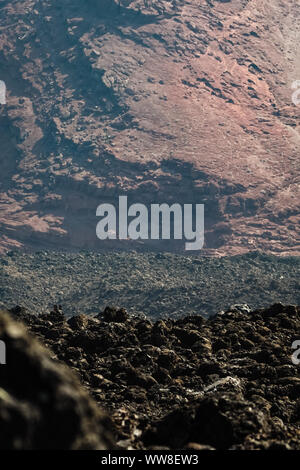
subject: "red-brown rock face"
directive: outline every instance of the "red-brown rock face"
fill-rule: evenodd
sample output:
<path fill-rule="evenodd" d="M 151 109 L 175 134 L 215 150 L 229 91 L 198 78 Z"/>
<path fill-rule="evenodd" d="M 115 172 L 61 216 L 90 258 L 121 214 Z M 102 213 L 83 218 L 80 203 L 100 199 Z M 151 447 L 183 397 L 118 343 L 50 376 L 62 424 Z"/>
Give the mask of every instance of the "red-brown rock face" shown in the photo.
<path fill-rule="evenodd" d="M 51 1 L 1 1 L 0 38 L 0 77 L 7 85 L 7 105 L 0 105 L 0 249 L 53 247 L 101 249 L 105 245 L 96 238 L 96 207 L 103 202 L 114 202 L 120 194 L 126 194 L 133 202 L 206 203 L 206 254 L 231 254 L 260 249 L 280 254 L 300 254 L 299 235 L 299 109 L 297 91 L 292 85 L 300 76 L 299 33 L 299 7 L 294 0 L 231 0 L 161 0 Z"/>

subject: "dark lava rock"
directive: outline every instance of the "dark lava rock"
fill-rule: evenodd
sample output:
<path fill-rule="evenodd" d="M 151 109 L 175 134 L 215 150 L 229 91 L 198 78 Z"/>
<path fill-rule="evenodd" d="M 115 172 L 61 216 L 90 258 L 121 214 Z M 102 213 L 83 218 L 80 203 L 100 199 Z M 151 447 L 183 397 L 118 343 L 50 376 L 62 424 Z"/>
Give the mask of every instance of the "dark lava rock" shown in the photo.
<path fill-rule="evenodd" d="M 224 313 L 208 319 L 191 315 L 177 320 L 161 320 L 154 323 L 149 320 L 129 316 L 124 309 L 108 308 L 96 318 L 80 315 L 67 321 L 52 315 L 31 315 L 20 308 L 10 312 L 52 350 L 53 357 L 65 362 L 76 371 L 85 387 L 100 406 L 108 411 L 114 426 L 114 435 L 121 448 L 146 449 L 162 448 L 167 449 L 189 448 L 202 449 L 300 449 L 300 406 L 299 365 L 292 362 L 293 342 L 300 339 L 300 307 L 286 306 L 277 303 L 269 308 L 251 311 L 243 305 L 235 305 Z M 98 446 L 74 437 L 74 433 L 83 436 L 81 423 L 69 430 L 67 417 L 78 423 L 82 421 L 81 407 L 76 408 L 77 422 L 73 415 L 75 409 L 64 411 L 71 398 L 61 401 L 57 390 L 59 381 L 71 382 L 68 369 L 65 373 L 54 372 L 54 384 L 43 368 L 40 355 L 34 366 L 22 363 L 22 370 L 27 376 L 25 385 L 19 378 L 10 377 L 10 383 L 20 382 L 10 390 L 8 381 L 2 387 L 10 397 L 5 406 L 14 407 L 12 400 L 16 400 L 22 423 L 27 416 L 20 403 L 20 392 L 23 397 L 22 403 L 41 417 L 29 418 L 29 423 L 43 423 L 32 425 L 30 435 L 20 428 L 26 437 L 18 444 L 18 434 L 11 429 L 10 439 L 20 448 L 38 446 L 46 432 L 45 416 L 49 417 L 49 435 L 54 434 L 52 420 L 63 421 L 64 436 L 60 431 L 50 439 L 62 447 Z M 52 384 L 53 395 L 49 399 L 48 384 Z M 46 388 L 47 408 L 42 400 Z M 103 424 L 98 436 L 103 436 Z M 78 389 L 76 384 L 69 393 Z M 90 420 L 95 423 L 92 411 Z M 41 429 L 37 436 L 36 428 Z M 64 391 L 70 388 L 66 384 Z"/>
<path fill-rule="evenodd" d="M 82 314 L 75 316 L 70 318 L 68 321 L 69 326 L 74 330 L 78 330 L 85 329 L 92 320 L 91 319 L 91 318 L 86 315 Z"/>
<path fill-rule="evenodd" d="M 261 433 L 267 425 L 268 416 L 254 410 L 250 402 L 245 401 L 242 397 L 234 394 L 221 395 L 205 398 L 196 409 L 196 415 L 190 432 L 189 441 L 202 443 L 210 445 L 217 449 L 228 449 L 234 445 L 243 442 L 248 435 Z"/>
<path fill-rule="evenodd" d="M 174 331 L 175 334 L 180 341 L 182 345 L 186 347 L 190 347 L 194 345 L 201 337 L 200 333 L 192 329 L 180 328 L 175 328 Z"/>
<path fill-rule="evenodd" d="M 167 446 L 171 448 L 181 448 L 189 441 L 188 436 L 189 430 L 191 429 L 193 421 L 193 414 L 186 409 L 176 409 L 156 424 L 149 430 L 145 434 L 143 438 L 146 446 L 161 445 Z"/>
<path fill-rule="evenodd" d="M 108 420 L 86 393 L 71 370 L 51 358 L 50 353 L 35 340 L 25 329 L 21 324 L 14 321 L 5 313 L 0 313 L 0 339 L 5 343 L 7 356 L 6 365 L 0 365 L 0 449 L 107 449 L 113 445 L 110 432 L 105 429 L 108 424 Z"/>
<path fill-rule="evenodd" d="M 122 323 L 127 321 L 129 317 L 129 316 L 125 309 L 117 309 L 113 307 L 106 307 L 103 313 L 101 313 L 95 318 L 102 319 L 106 322 L 113 322 Z"/>

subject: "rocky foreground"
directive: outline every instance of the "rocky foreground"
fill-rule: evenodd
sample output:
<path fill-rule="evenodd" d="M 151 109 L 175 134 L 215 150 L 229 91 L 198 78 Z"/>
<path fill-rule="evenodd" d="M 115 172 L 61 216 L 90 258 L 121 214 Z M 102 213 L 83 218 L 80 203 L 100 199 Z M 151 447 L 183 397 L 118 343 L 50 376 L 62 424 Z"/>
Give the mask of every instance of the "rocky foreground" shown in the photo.
<path fill-rule="evenodd" d="M 30 448 L 101 449 L 113 448 L 138 449 L 300 449 L 300 389 L 299 366 L 292 362 L 292 343 L 300 338 L 300 307 L 276 304 L 269 308 L 251 311 L 245 306 L 236 306 L 207 320 L 199 316 L 191 316 L 176 320 L 160 320 L 155 323 L 140 317 L 130 317 L 124 309 L 106 308 L 104 312 L 93 318 L 83 315 L 66 319 L 59 309 L 45 315 L 33 315 L 18 307 L 0 315 L 0 340 L 5 341 L 7 349 L 7 364 L 0 366 L 0 448 L 26 449 Z M 26 330 L 35 335 L 48 349 L 43 348 Z"/>

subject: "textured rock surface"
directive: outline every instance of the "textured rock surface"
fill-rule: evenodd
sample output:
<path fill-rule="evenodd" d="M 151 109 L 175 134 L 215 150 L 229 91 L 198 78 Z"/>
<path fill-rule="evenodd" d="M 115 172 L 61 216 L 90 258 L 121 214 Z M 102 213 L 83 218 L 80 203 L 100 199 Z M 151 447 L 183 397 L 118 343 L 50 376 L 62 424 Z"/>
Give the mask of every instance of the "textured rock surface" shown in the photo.
<path fill-rule="evenodd" d="M 54 361 L 48 351 L 29 335 L 23 326 L 15 322 L 6 314 L 0 312 L 0 340 L 6 344 L 6 365 L 0 364 L 0 448 L 17 450 L 24 449 L 106 449 L 113 446 L 108 420 L 83 389 L 75 375 L 70 369 Z"/>
<path fill-rule="evenodd" d="M 203 202 L 206 206 L 206 252 L 216 254 L 240 253 L 258 248 L 275 253 L 299 254 L 299 107 L 293 105 L 291 83 L 300 78 L 299 59 L 299 5 L 293 0 L 239 0 L 224 2 L 211 0 L 101 1 L 48 1 L 26 0 L 22 1 L 1 1 L 0 78 L 6 81 L 8 93 L 7 105 L 0 107 L 0 250 L 23 246 L 33 248 L 48 246 L 102 249 L 105 245 L 95 238 L 96 208 L 100 202 L 113 201 L 121 192 L 137 202 Z"/>
<path fill-rule="evenodd" d="M 186 448 L 249 449 L 300 449 L 299 366 L 292 362 L 292 343 L 300 337 L 300 307 L 274 304 L 271 308 L 247 312 L 246 308 L 235 307 L 209 321 L 199 316 L 186 317 L 176 321 L 167 320 L 154 323 L 146 319 L 127 317 L 125 310 L 117 311 L 108 307 L 97 319 L 82 315 L 67 320 L 61 315 L 56 313 L 39 316 L 30 315 L 20 308 L 11 310 L 11 314 L 26 323 L 30 331 L 39 337 L 53 352 L 56 358 L 66 363 L 80 375 L 82 382 L 101 406 L 107 409 L 114 423 L 114 434 L 120 448 Z"/>
<path fill-rule="evenodd" d="M 40 313 L 45 313 L 55 304 L 62 304 L 64 313 L 67 317 L 84 312 L 93 316 L 108 305 L 123 306 L 132 314 L 141 314 L 155 320 L 166 318 L 175 318 L 195 314 L 209 316 L 234 304 L 247 302 L 252 309 L 277 301 L 286 304 L 300 304 L 300 257 L 281 257 L 255 253 L 250 253 L 239 256 L 218 258 L 161 253 L 120 252 L 104 253 L 83 252 L 77 253 L 59 253 L 47 251 L 30 254 L 15 252 L 0 257 L 0 308 L 10 308 L 17 304 Z"/>

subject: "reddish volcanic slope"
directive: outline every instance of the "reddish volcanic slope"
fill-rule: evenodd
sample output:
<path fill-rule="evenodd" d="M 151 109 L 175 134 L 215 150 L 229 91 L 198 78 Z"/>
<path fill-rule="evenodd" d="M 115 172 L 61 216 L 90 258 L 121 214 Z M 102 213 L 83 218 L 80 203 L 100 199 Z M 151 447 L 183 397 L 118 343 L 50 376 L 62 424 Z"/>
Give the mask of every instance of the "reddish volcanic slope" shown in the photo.
<path fill-rule="evenodd" d="M 299 123 L 300 107 L 292 101 L 292 83 L 300 78 L 300 5 L 294 0 L 154 0 L 113 0 L 91 1 L 26 0 L 0 2 L 0 77 L 7 85 L 7 104 L 0 106 L 0 249 L 58 247 L 71 249 L 86 248 L 100 249 L 104 246 L 95 236 L 96 206 L 105 201 L 115 201 L 119 194 L 127 194 L 132 201 L 151 202 L 205 203 L 206 213 L 205 253 L 216 255 L 233 254 L 259 249 L 278 254 L 300 254 L 299 231 L 299 150 L 300 146 Z"/>

